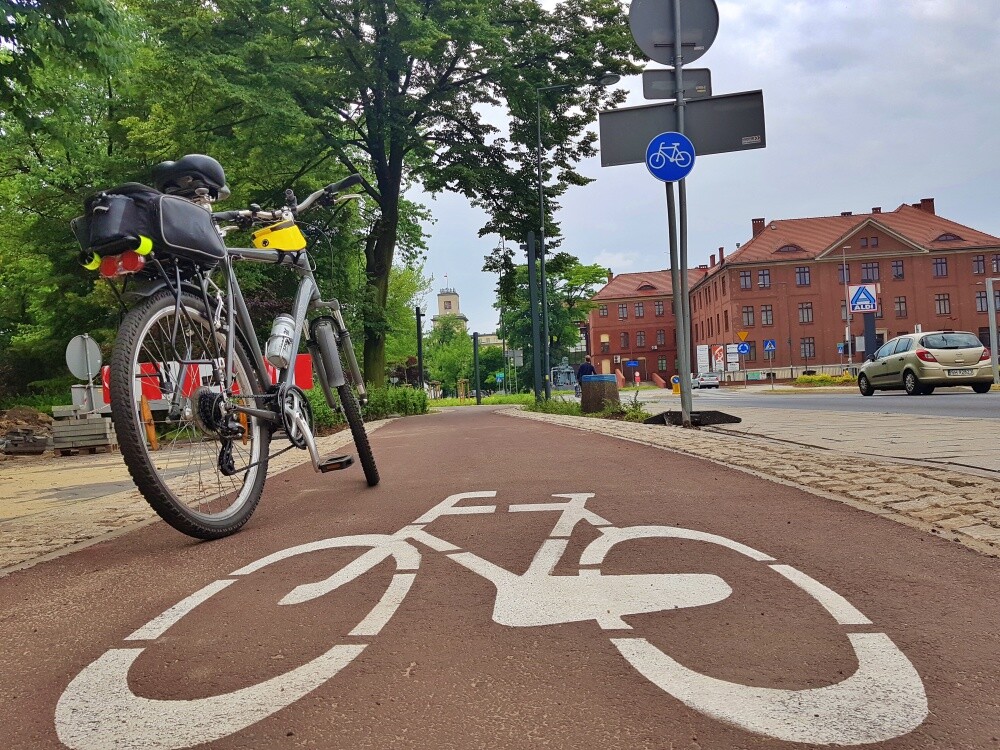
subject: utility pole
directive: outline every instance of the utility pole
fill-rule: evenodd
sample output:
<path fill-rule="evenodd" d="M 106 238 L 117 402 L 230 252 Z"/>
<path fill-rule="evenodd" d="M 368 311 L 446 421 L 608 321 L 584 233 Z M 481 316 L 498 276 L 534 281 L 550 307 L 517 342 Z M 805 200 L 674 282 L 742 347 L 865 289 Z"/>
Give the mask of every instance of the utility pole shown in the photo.
<path fill-rule="evenodd" d="M 422 391 L 424 386 L 423 373 L 424 373 L 423 362 L 422 335 L 422 320 L 423 314 L 419 306 L 415 307 L 417 347 L 418 384 Z"/>
<path fill-rule="evenodd" d="M 531 320 L 534 391 L 536 401 L 542 400 L 543 388 L 541 374 L 542 361 L 541 360 L 539 319 L 538 308 L 538 289 L 535 240 L 534 232 L 530 231 L 527 235 L 527 250 L 529 286 L 529 300 Z"/>

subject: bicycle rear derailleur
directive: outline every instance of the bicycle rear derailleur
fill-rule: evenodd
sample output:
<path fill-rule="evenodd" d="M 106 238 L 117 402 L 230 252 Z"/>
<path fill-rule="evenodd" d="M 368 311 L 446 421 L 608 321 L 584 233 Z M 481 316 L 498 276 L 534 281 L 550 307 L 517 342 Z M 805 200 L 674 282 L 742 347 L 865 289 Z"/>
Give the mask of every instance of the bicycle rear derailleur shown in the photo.
<path fill-rule="evenodd" d="M 203 385 L 195 393 L 193 399 L 196 405 L 196 419 L 201 429 L 208 434 L 216 434 L 222 439 L 218 459 L 218 470 L 225 476 L 232 476 L 238 474 L 233 457 L 233 440 L 243 437 L 246 430 L 235 413 L 227 409 L 225 395 Z"/>

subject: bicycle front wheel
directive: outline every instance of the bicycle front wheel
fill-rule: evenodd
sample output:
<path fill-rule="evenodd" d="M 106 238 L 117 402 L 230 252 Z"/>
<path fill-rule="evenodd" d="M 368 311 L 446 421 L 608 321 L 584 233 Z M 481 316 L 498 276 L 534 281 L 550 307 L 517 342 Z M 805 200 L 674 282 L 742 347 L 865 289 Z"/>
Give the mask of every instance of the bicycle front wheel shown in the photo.
<path fill-rule="evenodd" d="M 214 326 L 201 300 L 183 293 L 179 306 L 172 292 L 163 291 L 132 309 L 125 317 L 114 346 L 110 366 L 110 384 L 112 417 L 124 460 L 140 492 L 162 519 L 183 533 L 201 539 L 219 538 L 236 532 L 252 515 L 260 498 L 266 476 L 270 430 L 254 416 L 226 416 L 225 406 L 237 400 L 254 407 L 253 393 L 260 394 L 259 383 L 240 342 L 236 340 L 233 394 L 225 394 L 219 375 L 224 368 L 225 335 Z"/>
<path fill-rule="evenodd" d="M 359 460 L 363 468 L 368 486 L 376 486 L 380 479 L 357 399 L 349 384 L 344 384 L 337 388 L 339 399 L 347 422 L 350 428 L 358 454 Z"/>

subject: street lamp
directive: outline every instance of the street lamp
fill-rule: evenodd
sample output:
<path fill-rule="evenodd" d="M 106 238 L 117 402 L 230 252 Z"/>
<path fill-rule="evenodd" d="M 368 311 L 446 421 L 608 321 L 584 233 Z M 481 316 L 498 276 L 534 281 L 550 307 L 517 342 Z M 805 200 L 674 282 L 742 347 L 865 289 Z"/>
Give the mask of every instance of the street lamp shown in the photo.
<path fill-rule="evenodd" d="M 847 347 L 848 361 L 848 369 L 852 370 L 853 359 L 852 354 L 853 348 L 851 340 L 851 318 L 848 269 L 846 263 L 846 251 L 851 247 L 846 245 L 842 247 L 842 278 L 845 290 L 845 338 Z"/>
<path fill-rule="evenodd" d="M 537 149 L 537 172 L 540 218 L 539 248 L 542 322 L 544 382 L 545 398 L 549 399 L 551 394 L 549 342 L 549 318 L 545 264 L 546 249 L 545 244 L 545 205 L 542 166 L 542 116 L 541 101 L 543 92 L 577 88 L 580 85 L 591 85 L 604 87 L 613 85 L 620 80 L 619 74 L 605 73 L 597 78 L 579 83 L 566 83 L 540 87 L 536 87 Z"/>

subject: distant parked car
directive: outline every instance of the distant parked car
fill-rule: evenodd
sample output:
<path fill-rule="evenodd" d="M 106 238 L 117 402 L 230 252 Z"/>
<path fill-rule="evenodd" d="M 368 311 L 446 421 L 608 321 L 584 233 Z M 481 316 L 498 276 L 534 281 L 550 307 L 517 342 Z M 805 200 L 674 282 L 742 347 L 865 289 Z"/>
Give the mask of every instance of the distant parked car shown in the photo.
<path fill-rule="evenodd" d="M 958 331 L 938 331 L 906 334 L 890 340 L 869 357 L 859 371 L 857 382 L 861 395 L 870 396 L 877 390 L 903 389 L 910 395 L 931 394 L 937 386 L 971 386 L 976 393 L 987 393 L 993 382 L 990 352 L 973 333 Z"/>
<path fill-rule="evenodd" d="M 692 388 L 719 388 L 721 383 L 719 375 L 713 372 L 703 372 L 692 376 Z"/>

